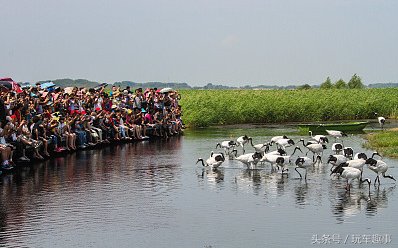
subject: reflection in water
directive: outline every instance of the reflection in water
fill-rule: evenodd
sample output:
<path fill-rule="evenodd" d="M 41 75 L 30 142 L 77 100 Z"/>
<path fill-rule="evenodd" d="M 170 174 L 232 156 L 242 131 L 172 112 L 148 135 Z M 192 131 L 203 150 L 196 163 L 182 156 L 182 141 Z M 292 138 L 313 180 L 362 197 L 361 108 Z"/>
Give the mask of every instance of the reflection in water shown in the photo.
<path fill-rule="evenodd" d="M 240 172 L 234 178 L 234 185 L 235 190 L 252 191 L 256 196 L 261 194 L 272 197 L 279 197 L 285 195 L 285 185 L 289 180 L 287 175 L 282 176 L 281 173 L 271 173 L 270 171 L 263 169 L 257 169 L 253 170 L 244 168 L 246 169 L 237 170 Z"/>
<path fill-rule="evenodd" d="M 333 203 L 333 207 L 332 211 L 338 221 L 338 222 L 342 223 L 347 217 L 351 217 L 356 215 L 360 213 L 362 209 L 366 208 L 367 203 L 368 205 L 369 198 L 367 194 L 362 192 L 353 192 L 349 193 L 345 191 L 340 191 L 339 193 L 338 191 L 336 198 L 335 197 L 336 202 Z"/>
<path fill-rule="evenodd" d="M 388 197 L 392 197 L 393 192 L 396 187 L 396 185 L 386 188 L 379 185 L 374 187 L 374 192 L 371 196 L 367 206 L 366 209 L 366 213 L 368 216 L 372 216 L 376 215 L 378 209 L 381 208 L 387 208 L 388 206 Z"/>
<path fill-rule="evenodd" d="M 11 244 L 11 246 L 28 246 L 26 237 L 39 233 L 56 233 L 60 231 L 68 232 L 90 226 L 96 229 L 106 223 L 122 223 L 126 221 L 126 216 L 137 220 L 142 219 L 141 215 L 151 216 L 158 216 L 160 212 L 166 216 L 162 218 L 153 218 L 141 222 L 149 226 L 166 226 L 170 219 L 167 215 L 172 214 L 173 210 L 156 203 L 162 201 L 167 204 L 167 199 L 162 199 L 166 195 L 180 187 L 179 177 L 182 160 L 180 138 L 174 137 L 168 141 L 161 140 L 111 146 L 105 148 L 101 150 L 86 150 L 49 160 L 42 163 L 22 168 L 18 171 L 1 177 L 0 198 L 0 236 L 1 244 Z M 129 222 L 124 226 L 132 228 L 144 228 L 142 224 L 138 227 L 136 222 Z M 125 215 L 126 210 L 129 215 Z"/>
<path fill-rule="evenodd" d="M 352 189 L 351 192 L 347 192 L 344 188 L 337 189 L 331 194 L 337 194 L 333 197 L 329 197 L 334 200 L 335 200 L 332 204 L 332 214 L 337 218 L 338 223 L 342 223 L 351 217 L 355 216 L 365 211 L 366 216 L 375 216 L 379 208 L 387 208 L 388 204 L 388 199 L 392 194 L 394 188 L 395 190 L 395 186 L 387 188 L 374 187 L 374 191 L 369 195 L 367 190 L 363 188 L 368 186 L 366 185 L 362 185 L 361 188 Z"/>
<path fill-rule="evenodd" d="M 244 168 L 236 179 L 237 182 L 242 183 L 247 186 L 252 187 L 254 193 L 257 194 L 258 194 L 261 188 L 262 178 L 262 176 L 260 170 L 245 169 Z"/>
<path fill-rule="evenodd" d="M 213 169 L 208 167 L 205 168 L 201 168 L 198 174 L 198 169 L 197 172 L 198 178 L 200 178 L 203 180 L 207 180 L 210 185 L 215 186 L 220 183 L 224 181 L 224 173 L 222 168 Z"/>
<path fill-rule="evenodd" d="M 294 190 L 296 199 L 296 204 L 300 207 L 302 208 L 303 207 L 307 204 L 307 199 L 306 199 L 308 195 L 308 185 L 306 181 L 300 180 L 300 184 L 297 186 L 296 186 Z"/>

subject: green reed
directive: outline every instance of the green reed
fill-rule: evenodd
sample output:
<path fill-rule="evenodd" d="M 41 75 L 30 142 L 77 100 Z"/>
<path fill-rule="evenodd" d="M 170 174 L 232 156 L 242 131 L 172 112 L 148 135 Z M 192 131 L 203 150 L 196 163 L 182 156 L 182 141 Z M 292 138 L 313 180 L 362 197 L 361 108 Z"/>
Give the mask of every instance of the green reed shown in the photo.
<path fill-rule="evenodd" d="M 374 111 L 380 115 L 392 117 L 397 116 L 398 102 L 398 88 L 389 88 L 385 89 L 322 89 L 300 90 L 180 90 L 182 98 L 180 102 L 183 110 L 183 118 L 187 126 L 194 127 L 204 127 L 212 125 L 262 123 L 310 122 L 315 121 L 341 120 L 362 119 L 375 118 Z"/>

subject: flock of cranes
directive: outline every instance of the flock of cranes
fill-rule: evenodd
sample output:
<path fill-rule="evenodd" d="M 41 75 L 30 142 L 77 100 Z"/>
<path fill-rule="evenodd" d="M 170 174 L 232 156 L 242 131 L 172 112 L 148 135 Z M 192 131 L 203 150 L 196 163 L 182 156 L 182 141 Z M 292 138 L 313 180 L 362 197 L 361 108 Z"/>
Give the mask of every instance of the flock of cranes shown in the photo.
<path fill-rule="evenodd" d="M 314 135 L 310 130 L 307 142 L 302 138 L 297 142 L 287 137 L 286 135 L 273 137 L 268 141 L 258 144 L 253 144 L 253 139 L 246 135 L 238 137 L 236 140 L 228 140 L 217 143 L 215 147 L 223 149 L 223 152 L 211 152 L 209 157 L 205 160 L 200 157 L 197 161 L 197 165 L 200 161 L 203 166 L 212 168 L 215 170 L 220 167 L 227 158 L 239 161 L 250 169 L 257 169 L 259 164 L 269 163 L 271 168 L 271 174 L 280 170 L 282 177 L 288 171 L 290 165 L 293 165 L 301 180 L 303 177 L 299 170 L 305 170 L 304 179 L 307 180 L 307 170 L 313 168 L 318 164 L 322 164 L 322 158 L 329 142 L 329 138 L 334 138 L 334 142 L 331 146 L 331 154 L 327 160 L 327 164 L 331 164 L 330 175 L 336 175 L 346 180 L 346 189 L 349 193 L 353 181 L 358 180 L 360 184 L 367 182 L 370 190 L 371 179 L 362 177 L 365 165 L 371 171 L 377 174 L 373 184 L 380 184 L 380 176 L 396 181 L 394 177 L 386 174 L 388 166 L 382 159 L 380 153 L 374 152 L 369 158 L 365 153 L 361 152 L 354 154 L 353 148 L 345 146 L 342 139 L 347 136 L 344 132 L 333 130 L 327 130 L 327 135 Z M 255 151 L 246 154 L 246 148 L 250 145 Z M 286 148 L 295 146 L 293 152 L 288 153 Z M 301 152 L 304 155 L 294 155 L 297 151 Z M 238 156 L 238 150 L 242 150 L 242 154 Z M 308 153 L 312 154 L 312 157 L 307 157 Z M 385 118 L 381 125 L 383 129 Z M 305 150 L 303 151 L 300 142 Z M 376 155 L 380 159 L 375 159 Z"/>

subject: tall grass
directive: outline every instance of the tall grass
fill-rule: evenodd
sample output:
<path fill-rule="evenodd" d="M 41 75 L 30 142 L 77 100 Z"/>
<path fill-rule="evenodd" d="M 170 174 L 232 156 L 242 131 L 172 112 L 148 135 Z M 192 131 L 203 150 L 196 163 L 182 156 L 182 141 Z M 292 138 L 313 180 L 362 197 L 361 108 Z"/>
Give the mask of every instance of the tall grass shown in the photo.
<path fill-rule="evenodd" d="M 182 98 L 180 102 L 183 109 L 184 120 L 187 125 L 193 127 L 202 127 L 212 125 L 228 124 L 261 123 L 303 122 L 318 121 L 374 118 L 373 112 L 386 116 L 397 115 L 398 103 L 398 89 L 394 88 L 387 89 L 360 89 L 356 90 L 352 89 L 322 89 L 300 90 L 180 90 Z"/>

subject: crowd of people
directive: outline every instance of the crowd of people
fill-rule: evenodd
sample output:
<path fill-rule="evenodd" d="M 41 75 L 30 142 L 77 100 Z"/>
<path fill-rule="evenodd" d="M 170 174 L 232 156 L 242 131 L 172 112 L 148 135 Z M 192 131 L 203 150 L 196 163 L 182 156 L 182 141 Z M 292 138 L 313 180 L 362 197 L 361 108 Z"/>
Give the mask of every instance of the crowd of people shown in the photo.
<path fill-rule="evenodd" d="M 28 162 L 33 159 L 43 160 L 49 157 L 52 152 L 72 151 L 123 140 L 127 141 L 147 139 L 151 136 L 165 138 L 178 134 L 182 131 L 183 125 L 181 118 L 181 107 L 179 103 L 180 95 L 172 89 L 163 89 L 151 88 L 145 89 L 139 88 L 132 91 L 129 86 L 124 89 L 113 85 L 109 91 L 105 85 L 95 88 L 84 88 L 72 87 L 62 88 L 55 86 L 43 89 L 40 83 L 24 89 L 12 90 L 0 86 L 0 137 L 1 169 L 6 170 L 12 169 L 17 161 Z"/>

